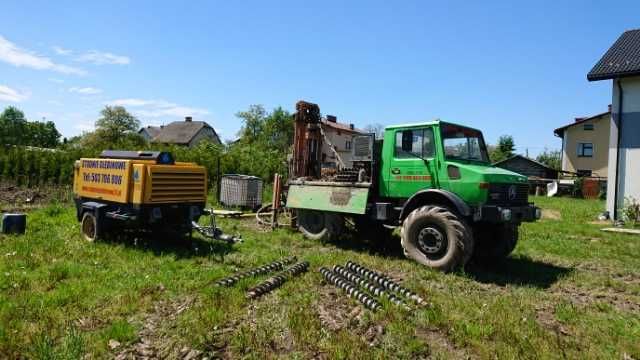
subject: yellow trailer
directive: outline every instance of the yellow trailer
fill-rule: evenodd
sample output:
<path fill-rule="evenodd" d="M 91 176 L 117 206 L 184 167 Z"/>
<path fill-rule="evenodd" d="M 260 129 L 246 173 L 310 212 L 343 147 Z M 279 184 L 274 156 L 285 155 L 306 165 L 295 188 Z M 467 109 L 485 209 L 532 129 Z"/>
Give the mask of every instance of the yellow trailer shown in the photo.
<path fill-rule="evenodd" d="M 193 226 L 204 213 L 207 195 L 207 177 L 205 168 L 194 163 L 175 162 L 172 155 L 168 152 L 118 151 L 105 150 L 98 158 L 83 158 L 75 162 L 73 187 L 78 219 L 81 223 L 82 233 L 86 240 L 93 241 L 114 230 L 124 228 L 134 228 L 144 230 L 156 230 L 190 234 Z"/>

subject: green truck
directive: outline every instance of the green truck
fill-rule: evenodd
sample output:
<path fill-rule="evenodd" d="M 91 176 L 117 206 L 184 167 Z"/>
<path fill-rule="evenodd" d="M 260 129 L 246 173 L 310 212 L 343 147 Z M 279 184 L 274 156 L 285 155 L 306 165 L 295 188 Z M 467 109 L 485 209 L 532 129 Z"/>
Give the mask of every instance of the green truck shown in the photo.
<path fill-rule="evenodd" d="M 297 213 L 297 226 L 306 237 L 321 240 L 337 239 L 345 230 L 345 219 L 350 218 L 358 231 L 380 239 L 388 239 L 394 228 L 401 227 L 401 244 L 406 256 L 434 269 L 450 271 L 463 267 L 471 258 L 490 261 L 505 257 L 513 251 L 518 239 L 518 227 L 523 222 L 535 221 L 541 217 L 541 210 L 528 201 L 529 187 L 527 177 L 491 165 L 481 131 L 475 129 L 438 120 L 438 121 L 386 127 L 383 140 L 376 140 L 374 134 L 353 138 L 353 168 L 339 170 L 337 175 L 329 178 L 300 177 L 289 180 L 286 205 Z"/>

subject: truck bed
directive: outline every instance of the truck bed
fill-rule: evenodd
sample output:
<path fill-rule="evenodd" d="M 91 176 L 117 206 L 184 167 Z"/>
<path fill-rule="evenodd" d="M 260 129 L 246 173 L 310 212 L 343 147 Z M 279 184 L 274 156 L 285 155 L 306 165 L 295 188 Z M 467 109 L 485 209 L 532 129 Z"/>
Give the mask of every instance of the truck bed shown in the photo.
<path fill-rule="evenodd" d="M 355 214 L 365 214 L 371 183 L 365 182 L 359 183 L 332 182 L 318 181 L 293 180 L 289 182 L 289 186 L 287 198 L 287 207 L 295 209 L 304 209 L 335 212 Z"/>

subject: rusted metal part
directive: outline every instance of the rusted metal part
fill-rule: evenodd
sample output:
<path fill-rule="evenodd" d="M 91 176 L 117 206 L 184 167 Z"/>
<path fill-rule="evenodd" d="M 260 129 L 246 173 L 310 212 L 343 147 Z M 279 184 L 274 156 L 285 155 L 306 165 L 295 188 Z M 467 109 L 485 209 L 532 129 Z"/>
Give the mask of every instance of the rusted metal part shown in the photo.
<path fill-rule="evenodd" d="M 322 146 L 321 123 L 321 118 L 319 105 L 303 101 L 298 101 L 296 107 L 294 137 L 294 144 L 292 162 L 292 168 L 290 172 L 292 178 L 305 177 L 319 178 L 321 174 L 321 150 Z"/>
<path fill-rule="evenodd" d="M 395 305 L 403 307 L 408 310 L 412 309 L 401 299 L 395 295 L 391 292 L 382 287 L 370 282 L 364 278 L 359 275 L 354 273 L 343 267 L 336 264 L 333 268 L 334 273 L 356 284 L 362 288 L 368 291 L 372 294 L 376 296 L 384 296 L 388 298 L 390 302 L 394 303 Z"/>
<path fill-rule="evenodd" d="M 302 273 L 308 271 L 309 263 L 305 261 L 296 264 L 288 268 L 284 271 L 280 273 L 273 276 L 247 291 L 246 298 L 253 299 L 263 295 L 279 287 L 291 278 L 301 274 Z"/>
<path fill-rule="evenodd" d="M 365 293 L 359 290 L 356 285 L 347 280 L 335 273 L 325 267 L 321 267 L 318 271 L 322 274 L 326 281 L 337 287 L 341 288 L 343 290 L 351 297 L 355 299 L 368 308 L 373 311 L 376 311 L 382 308 L 379 302 L 378 302 L 373 298 Z"/>
<path fill-rule="evenodd" d="M 292 263 L 296 262 L 296 257 L 292 256 L 275 261 L 270 263 L 247 271 L 239 272 L 233 275 L 219 280 L 215 282 L 215 286 L 231 286 L 233 285 L 242 279 L 268 273 L 274 271 L 281 270 L 285 266 Z"/>
<path fill-rule="evenodd" d="M 352 261 L 347 261 L 346 268 L 372 281 L 373 281 L 387 289 L 393 291 L 414 301 L 420 305 L 425 305 L 426 301 L 418 295 L 410 290 L 401 286 L 386 276 L 377 272 L 368 269 Z"/>

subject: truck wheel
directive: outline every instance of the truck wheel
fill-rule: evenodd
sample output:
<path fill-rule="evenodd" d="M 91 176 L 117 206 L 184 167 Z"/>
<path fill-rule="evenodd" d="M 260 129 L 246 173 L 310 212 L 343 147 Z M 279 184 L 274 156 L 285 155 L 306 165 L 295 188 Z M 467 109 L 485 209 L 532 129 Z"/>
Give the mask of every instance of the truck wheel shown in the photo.
<path fill-rule="evenodd" d="M 478 243 L 475 251 L 474 258 L 482 262 L 494 261 L 506 258 L 516 247 L 519 235 L 518 232 L 518 226 L 513 224 L 505 224 L 501 225 L 497 225 L 493 228 L 485 228 L 477 232 Z"/>
<path fill-rule="evenodd" d="M 81 230 L 83 238 L 88 242 L 92 242 L 96 241 L 99 237 L 97 220 L 93 213 L 89 212 L 85 212 L 82 217 L 81 226 Z"/>
<path fill-rule="evenodd" d="M 305 237 L 310 239 L 324 241 L 330 241 L 335 240 L 342 234 L 344 227 L 344 219 L 341 215 L 332 213 L 310 210 L 298 210 L 297 214 L 298 220 L 298 227 Z"/>
<path fill-rule="evenodd" d="M 473 237 L 471 231 L 463 219 L 459 218 L 446 208 L 437 206 L 423 206 L 410 213 L 403 223 L 401 230 L 401 243 L 406 257 L 413 259 L 422 264 L 438 270 L 448 272 L 463 267 L 473 254 Z"/>

